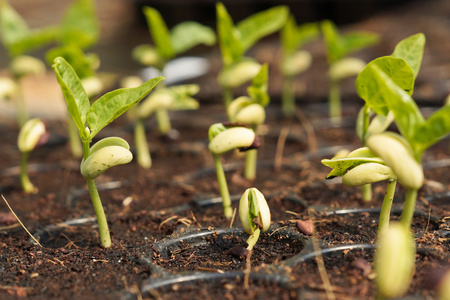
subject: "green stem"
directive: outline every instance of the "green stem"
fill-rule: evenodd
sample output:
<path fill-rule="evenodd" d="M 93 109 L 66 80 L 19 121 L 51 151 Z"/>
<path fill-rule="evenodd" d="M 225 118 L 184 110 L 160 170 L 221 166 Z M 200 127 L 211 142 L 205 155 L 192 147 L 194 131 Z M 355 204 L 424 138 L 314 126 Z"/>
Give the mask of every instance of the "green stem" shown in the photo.
<path fill-rule="evenodd" d="M 17 118 L 19 126 L 19 128 L 22 128 L 23 126 L 29 118 L 29 115 L 21 89 L 20 80 L 16 81 L 18 88 L 18 92 L 16 100 L 17 102 Z"/>
<path fill-rule="evenodd" d="M 285 76 L 284 78 L 283 76 L 282 95 L 282 111 L 284 116 L 289 117 L 293 116 L 293 115 L 295 111 L 295 96 L 293 88 L 294 87 L 293 82 L 294 84 L 293 77 L 289 77 Z"/>
<path fill-rule="evenodd" d="M 372 197 L 372 185 L 370 183 L 361 186 L 362 190 L 362 200 L 367 202 L 371 201 Z"/>
<path fill-rule="evenodd" d="M 378 235 L 379 236 L 387 230 L 389 226 L 391 209 L 394 196 L 396 187 L 397 179 L 390 181 L 389 180 L 386 190 L 385 196 L 381 208 L 379 220 Z"/>
<path fill-rule="evenodd" d="M 169 116 L 168 111 L 167 109 L 157 109 L 156 112 L 155 112 L 158 125 L 159 132 L 164 135 L 168 133 L 171 129 L 171 125 Z"/>
<path fill-rule="evenodd" d="M 87 184 L 89 189 L 89 191 L 96 215 L 99 228 L 99 232 L 100 236 L 101 244 L 105 249 L 111 247 L 111 241 L 109 229 L 104 211 L 98 191 L 94 180 L 86 179 Z"/>
<path fill-rule="evenodd" d="M 150 169 L 152 162 L 150 153 L 146 137 L 144 120 L 139 118 L 136 122 L 134 131 L 134 135 L 136 150 L 138 164 L 142 167 L 146 169 Z"/>
<path fill-rule="evenodd" d="M 224 214 L 227 218 L 231 218 L 232 216 L 231 198 L 230 197 L 227 184 L 225 175 L 221 161 L 220 156 L 216 155 L 213 154 L 214 162 L 216 170 L 217 178 L 220 190 L 220 193 L 222 198 L 222 202 L 224 210 Z"/>
<path fill-rule="evenodd" d="M 247 245 L 248 243 L 247 249 L 248 251 L 252 251 L 254 246 L 257 242 L 259 238 L 260 234 L 260 229 L 258 228 L 256 228 L 253 233 L 254 234 L 251 234 L 247 240 Z"/>
<path fill-rule="evenodd" d="M 75 123 L 71 117 L 67 118 L 68 129 L 69 141 L 71 152 L 73 156 L 78 158 L 83 156 L 83 150 L 78 131 L 78 129 Z"/>
<path fill-rule="evenodd" d="M 415 207 L 417 196 L 418 190 L 416 189 L 408 189 L 405 196 L 405 202 L 401 219 L 400 223 L 401 222 L 406 228 L 410 229 L 412 221 L 414 214 Z"/>
<path fill-rule="evenodd" d="M 331 80 L 330 84 L 329 95 L 329 108 L 330 118 L 331 118 L 336 121 L 340 121 L 341 117 L 341 97 L 339 83 L 337 80 Z"/>
<path fill-rule="evenodd" d="M 37 193 L 38 189 L 32 184 L 29 178 L 27 170 L 27 165 L 29 154 L 31 152 L 23 152 L 21 156 L 20 175 L 20 179 L 23 190 L 27 193 Z"/>
<path fill-rule="evenodd" d="M 231 88 L 224 87 L 223 90 L 223 95 L 225 107 L 228 108 L 229 104 L 232 102 L 233 98 L 233 92 Z"/>
<path fill-rule="evenodd" d="M 257 149 L 254 149 L 246 151 L 246 159 L 245 164 L 244 175 L 247 180 L 254 180 L 256 176 L 257 158 Z"/>

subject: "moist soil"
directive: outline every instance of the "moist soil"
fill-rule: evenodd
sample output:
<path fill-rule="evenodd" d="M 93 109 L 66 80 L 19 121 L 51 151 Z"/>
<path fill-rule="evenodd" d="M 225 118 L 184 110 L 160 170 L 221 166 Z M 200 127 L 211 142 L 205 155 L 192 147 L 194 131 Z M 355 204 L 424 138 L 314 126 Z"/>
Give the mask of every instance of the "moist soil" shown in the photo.
<path fill-rule="evenodd" d="M 1 261 L 1 299 L 20 297 L 35 299 L 93 298 L 102 297 L 123 299 L 149 297 L 159 299 L 188 298 L 210 299 L 214 297 L 234 299 L 257 299 L 280 295 L 279 299 L 318 299 L 326 297 L 326 289 L 331 287 L 338 298 L 372 297 L 376 295 L 372 269 L 373 253 L 372 249 L 349 249 L 323 255 L 326 273 L 330 279 L 330 285 L 324 284 L 315 259 L 289 262 L 310 251 L 311 236 L 300 231 L 296 225 L 297 220 L 312 220 L 315 227 L 314 235 L 321 249 L 345 245 L 374 245 L 385 183 L 373 184 L 373 201 L 362 203 L 359 189 L 342 186 L 338 178 L 327 182 L 323 179 L 329 170 L 320 163 L 320 159 L 332 157 L 339 148 L 355 149 L 360 146 L 350 122 L 330 127 L 325 113 L 310 121 L 315 134 L 307 134 L 299 119 L 280 120 L 277 107 L 270 107 L 266 128 L 262 131 L 263 144 L 258 154 L 259 162 L 257 180 L 249 182 L 242 177 L 243 159 L 242 153 L 229 153 L 223 159 L 234 209 L 242 192 L 248 187 L 255 186 L 265 194 L 272 212 L 271 231 L 262 235 L 250 258 L 250 273 L 249 288 L 245 288 L 243 272 L 231 278 L 220 278 L 211 282 L 201 280 L 169 285 L 154 289 L 145 287 L 160 278 L 192 273 L 226 274 L 248 270 L 249 263 L 231 248 L 244 248 L 247 235 L 242 231 L 227 235 L 211 234 L 195 244 L 184 238 L 174 250 L 160 245 L 171 238 L 197 231 L 220 231 L 231 227 L 239 231 L 240 221 L 237 216 L 231 221 L 223 216 L 213 162 L 207 147 L 207 126 L 224 118 L 220 105 L 207 105 L 195 113 L 202 116 L 199 124 L 187 123 L 190 111 L 173 114 L 173 127 L 180 133 L 176 139 L 158 136 L 153 121 L 149 119 L 147 132 L 154 165 L 148 170 L 140 169 L 135 162 L 107 170 L 97 181 L 111 230 L 113 245 L 109 250 L 99 246 L 98 230 L 86 186 L 79 172 L 79 159 L 71 158 L 64 135 L 64 123 L 49 122 L 48 127 L 52 135 L 49 143 L 30 154 L 30 179 L 39 189 L 38 194 L 26 195 L 21 190 L 18 178 L 19 153 L 14 146 L 17 132 L 13 124 L 2 125 L 1 174 L 1 192 L 24 224 L 40 241 L 43 248 L 34 243 L 3 204 L 0 217 Z M 434 266 L 444 267 L 450 264 L 448 232 L 449 196 L 448 138 L 437 144 L 424 157 L 426 181 L 419 194 L 413 228 L 418 248 L 417 268 L 409 294 L 421 298 L 435 298 L 433 287 L 424 284 Z M 104 135 L 117 135 L 132 141 L 132 129 L 120 118 Z M 398 219 L 404 191 L 398 186 L 391 219 Z M 312 116 L 319 106 L 303 106 L 304 115 Z M 282 234 L 282 230 L 296 232 L 292 241 Z M 283 281 L 268 279 L 267 274 L 284 277 Z M 315 142 L 315 151 L 309 150 Z"/>

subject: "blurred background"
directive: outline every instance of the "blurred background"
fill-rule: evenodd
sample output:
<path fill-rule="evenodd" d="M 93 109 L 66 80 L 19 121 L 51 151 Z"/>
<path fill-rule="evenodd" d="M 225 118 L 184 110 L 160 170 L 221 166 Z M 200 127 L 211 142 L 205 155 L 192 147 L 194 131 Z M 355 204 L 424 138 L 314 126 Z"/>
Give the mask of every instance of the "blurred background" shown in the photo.
<path fill-rule="evenodd" d="M 284 0 L 222 0 L 235 23 L 256 12 L 278 5 L 285 4 L 289 6 L 298 23 L 319 21 L 329 19 L 335 22 L 343 32 L 350 30 L 362 30 L 380 33 L 381 39 L 377 45 L 364 50 L 355 55 L 368 61 L 383 55 L 389 55 L 398 41 L 419 32 L 423 32 L 427 39 L 422 67 L 416 82 L 414 97 L 418 102 L 423 101 L 442 105 L 450 91 L 450 0 Z M 183 21 L 193 20 L 215 28 L 215 0 L 94 0 L 101 27 L 101 37 L 99 43 L 89 51 L 99 54 L 101 62 L 100 71 L 115 73 L 119 76 L 136 74 L 141 66 L 131 58 L 131 50 L 139 44 L 152 43 L 142 10 L 142 6 L 151 6 L 159 10 L 169 28 Z M 26 21 L 31 28 L 35 28 L 58 23 L 62 17 L 64 11 L 72 1 L 68 0 L 10 0 L 9 2 Z M 327 65 L 323 43 L 320 39 L 305 47 L 313 54 L 313 66 L 298 78 L 298 89 L 304 96 L 303 101 L 314 98 L 325 99 L 327 94 L 326 81 Z M 221 66 L 220 51 L 217 45 L 213 48 L 197 46 L 186 54 L 207 57 L 211 62 L 211 72 L 208 77 L 202 78 L 200 83 L 202 90 L 199 96 L 200 100 L 207 101 L 221 96 L 216 81 L 217 73 Z M 280 88 L 276 64 L 279 57 L 279 33 L 263 40 L 254 47 L 249 54 L 261 62 L 268 62 L 271 70 L 270 77 L 270 90 L 273 95 L 277 95 Z M 3 46 L 0 50 L 0 69 L 3 74 L 8 65 L 8 57 Z M 32 55 L 43 59 L 46 49 L 33 52 Z M 354 88 L 354 81 L 347 84 L 349 89 Z"/>

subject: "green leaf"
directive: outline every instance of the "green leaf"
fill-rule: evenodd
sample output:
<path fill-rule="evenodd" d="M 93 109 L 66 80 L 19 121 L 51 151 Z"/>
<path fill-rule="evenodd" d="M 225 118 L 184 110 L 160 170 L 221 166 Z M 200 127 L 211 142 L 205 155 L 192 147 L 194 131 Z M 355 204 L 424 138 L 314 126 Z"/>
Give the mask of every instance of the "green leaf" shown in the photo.
<path fill-rule="evenodd" d="M 415 137 L 416 141 L 422 144 L 423 151 L 431 146 L 450 133 L 450 104 L 448 104 L 443 107 L 437 111 L 432 114 L 426 121 L 417 131 Z"/>
<path fill-rule="evenodd" d="M 254 102 L 259 104 L 264 107 L 268 105 L 270 100 L 269 96 L 267 92 L 268 86 L 267 81 L 268 83 L 268 66 L 265 62 L 262 66 L 260 70 L 252 80 L 252 85 L 247 88 L 247 92 Z"/>
<path fill-rule="evenodd" d="M 326 166 L 332 168 L 332 170 L 326 177 L 326 179 L 331 179 L 346 174 L 350 170 L 355 167 L 364 163 L 377 163 L 384 164 L 383 159 L 375 157 L 371 158 L 365 157 L 345 157 L 347 158 L 331 159 L 324 159 L 320 162 Z"/>
<path fill-rule="evenodd" d="M 224 67 L 226 67 L 237 61 L 242 57 L 245 52 L 239 38 L 239 33 L 235 27 L 233 21 L 227 11 L 224 5 L 220 2 L 216 3 L 217 24 L 217 28 L 219 41 Z"/>
<path fill-rule="evenodd" d="M 103 128 L 129 109 L 132 106 L 138 102 L 148 94 L 158 83 L 165 78 L 160 76 L 152 79 L 146 82 L 140 86 L 135 88 L 118 89 L 108 93 L 99 98 L 98 100 L 93 103 L 88 112 L 86 121 L 91 132 L 90 137 L 91 139 Z"/>
<path fill-rule="evenodd" d="M 183 22 L 175 26 L 171 31 L 171 43 L 173 47 L 174 52 L 178 54 L 182 53 L 188 50 L 197 45 L 202 44 L 209 46 L 213 46 L 216 42 L 215 32 L 211 28 L 198 23 L 197 22 L 187 21 L 188 22 Z"/>
<path fill-rule="evenodd" d="M 88 141 L 89 137 L 85 129 L 86 118 L 90 105 L 89 99 L 79 78 L 73 68 L 61 57 L 57 57 L 54 61 L 53 68 L 56 74 L 57 80 L 62 89 L 68 108 L 70 114 L 76 125 L 79 130 L 80 136 L 83 141 Z"/>
<path fill-rule="evenodd" d="M 413 99 L 386 74 L 376 65 L 372 65 L 371 68 L 373 73 L 374 81 L 378 90 L 380 91 L 381 98 L 388 109 L 393 112 L 397 126 L 400 132 L 412 147 L 415 154 L 421 153 L 420 145 L 416 141 L 415 136 L 418 129 L 424 125 L 425 121 L 419 109 Z"/>
<path fill-rule="evenodd" d="M 357 51 L 372 45 L 378 41 L 378 35 L 374 33 L 366 32 L 351 32 L 341 36 L 338 29 L 332 21 L 328 20 L 321 21 L 321 27 L 327 51 L 327 57 L 330 64 L 353 52 Z"/>
<path fill-rule="evenodd" d="M 62 57 L 70 64 L 77 74 L 79 78 L 84 78 L 94 76 L 95 72 L 91 65 L 91 59 L 83 53 L 83 51 L 78 47 L 74 45 L 69 45 L 67 46 L 56 47 L 49 50 L 46 54 L 46 61 L 50 64 L 54 61 L 56 57 Z"/>
<path fill-rule="evenodd" d="M 151 36 L 158 50 L 159 55 L 166 60 L 169 60 L 175 56 L 175 52 L 173 47 L 171 43 L 171 38 L 169 30 L 166 24 L 160 14 L 156 9 L 146 6 L 143 9 Z"/>
<path fill-rule="evenodd" d="M 418 33 L 403 40 L 398 43 L 395 48 L 392 56 L 404 59 L 411 67 L 414 73 L 414 76 L 417 77 L 421 65 L 425 43 L 425 35 L 422 33 Z"/>
<path fill-rule="evenodd" d="M 76 0 L 67 10 L 63 18 L 61 25 L 61 31 L 60 40 L 63 45 L 75 45 L 83 49 L 85 49 L 97 43 L 100 35 L 100 31 L 97 17 L 94 5 L 93 0 Z"/>
<path fill-rule="evenodd" d="M 34 30 L 30 30 L 24 19 L 9 5 L 7 1 L 2 1 L 0 4 L 0 31 L 2 38 L 2 42 L 8 51 L 9 55 L 14 56 L 24 53 L 43 46 L 54 40 L 57 33 L 56 27 L 50 27 Z"/>
<path fill-rule="evenodd" d="M 278 31 L 284 26 L 288 17 L 289 11 L 288 6 L 277 6 L 258 13 L 252 15 L 242 21 L 238 23 L 236 27 L 240 35 L 240 40 L 242 44 L 243 52 L 247 50 L 262 38 Z"/>
<path fill-rule="evenodd" d="M 373 66 L 375 66 L 387 75 L 397 85 L 409 95 L 412 94 L 414 86 L 414 72 L 404 59 L 388 56 L 384 56 L 376 59 L 369 63 L 360 73 L 357 78 L 355 83 L 358 94 L 362 99 L 364 99 L 377 114 L 387 115 L 389 109 L 387 106 L 386 100 L 380 90 L 380 87 L 376 80 L 374 80 L 375 75 Z"/>
<path fill-rule="evenodd" d="M 281 41 L 284 53 L 287 55 L 292 55 L 300 48 L 305 44 L 309 42 L 318 37 L 320 33 L 319 27 L 317 23 L 305 23 L 297 27 L 294 17 L 291 15 L 287 20 L 285 25 L 281 31 Z"/>

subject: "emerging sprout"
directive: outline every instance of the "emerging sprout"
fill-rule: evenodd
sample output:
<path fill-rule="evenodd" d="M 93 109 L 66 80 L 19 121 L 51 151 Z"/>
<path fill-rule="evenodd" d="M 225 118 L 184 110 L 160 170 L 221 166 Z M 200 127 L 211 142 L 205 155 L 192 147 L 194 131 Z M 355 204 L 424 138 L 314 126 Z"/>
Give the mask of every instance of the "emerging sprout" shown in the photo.
<path fill-rule="evenodd" d="M 19 133 L 18 140 L 18 147 L 22 154 L 21 159 L 21 168 L 20 179 L 23 190 L 27 193 L 37 193 L 38 189 L 32 184 L 28 176 L 27 167 L 28 158 L 31 151 L 40 145 L 46 142 L 48 138 L 48 134 L 46 131 L 45 125 L 40 119 L 36 118 L 27 121 L 21 129 Z"/>
<path fill-rule="evenodd" d="M 101 245 L 106 248 L 111 247 L 111 240 L 108 225 L 99 194 L 94 180 L 102 173 L 110 167 L 130 162 L 132 158 L 128 143 L 123 139 L 116 137 L 105 138 L 97 142 L 91 148 L 90 144 L 99 131 L 121 115 L 147 95 L 163 78 L 159 77 L 150 80 L 135 88 L 119 89 L 108 93 L 102 96 L 91 105 L 89 98 L 81 82 L 74 69 L 61 57 L 57 57 L 54 62 L 53 68 L 64 95 L 69 111 L 74 123 L 78 129 L 79 136 L 83 145 L 83 152 L 84 156 L 80 168 L 81 173 L 87 183 L 99 226 Z"/>
<path fill-rule="evenodd" d="M 376 279 L 379 293 L 382 298 L 395 298 L 400 297 L 405 294 L 408 289 L 413 276 L 415 261 L 415 246 L 413 237 L 408 228 L 397 222 L 392 222 L 386 232 L 380 235 L 378 239 L 374 265 L 375 265 Z"/>
<path fill-rule="evenodd" d="M 258 138 L 253 130 L 238 124 L 229 124 L 217 123 L 210 126 L 208 133 L 210 143 L 209 144 L 209 149 L 213 156 L 218 181 L 224 209 L 224 213 L 227 218 L 232 218 L 232 212 L 231 201 L 223 167 L 221 161 L 220 156 L 233 149 L 238 149 L 242 151 L 246 151 L 251 149 L 258 148 L 260 143 Z"/>
<path fill-rule="evenodd" d="M 251 251 L 259 238 L 260 232 L 264 232 L 268 230 L 270 226 L 271 218 L 270 210 L 266 200 L 264 196 L 258 189 L 254 188 L 250 188 L 245 191 L 241 197 L 239 205 L 239 215 L 243 228 L 250 236 L 247 241 L 248 246 L 246 250 Z"/>

